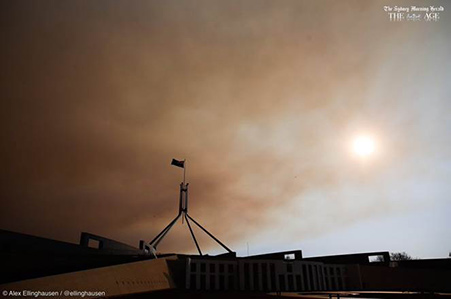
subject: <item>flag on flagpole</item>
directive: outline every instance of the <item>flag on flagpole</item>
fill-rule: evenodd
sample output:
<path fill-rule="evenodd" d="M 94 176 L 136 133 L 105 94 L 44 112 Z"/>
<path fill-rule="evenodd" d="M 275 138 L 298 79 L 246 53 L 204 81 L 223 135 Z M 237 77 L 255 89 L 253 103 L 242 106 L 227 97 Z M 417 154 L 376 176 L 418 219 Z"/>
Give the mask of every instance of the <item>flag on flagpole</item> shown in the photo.
<path fill-rule="evenodd" d="M 179 161 L 175 159 L 172 159 L 171 165 L 173 165 L 179 167 L 184 168 L 184 162 L 186 161 Z"/>

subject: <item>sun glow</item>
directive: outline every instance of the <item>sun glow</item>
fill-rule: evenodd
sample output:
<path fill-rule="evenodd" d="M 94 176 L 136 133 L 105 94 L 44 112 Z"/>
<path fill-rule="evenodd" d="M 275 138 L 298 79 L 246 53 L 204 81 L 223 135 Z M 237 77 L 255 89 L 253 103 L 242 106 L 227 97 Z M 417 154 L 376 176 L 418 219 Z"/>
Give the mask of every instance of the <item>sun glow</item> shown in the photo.
<path fill-rule="evenodd" d="M 369 136 L 359 136 L 354 139 L 353 144 L 353 152 L 360 157 L 364 158 L 370 156 L 374 153 L 376 149 L 375 142 L 373 138 Z"/>

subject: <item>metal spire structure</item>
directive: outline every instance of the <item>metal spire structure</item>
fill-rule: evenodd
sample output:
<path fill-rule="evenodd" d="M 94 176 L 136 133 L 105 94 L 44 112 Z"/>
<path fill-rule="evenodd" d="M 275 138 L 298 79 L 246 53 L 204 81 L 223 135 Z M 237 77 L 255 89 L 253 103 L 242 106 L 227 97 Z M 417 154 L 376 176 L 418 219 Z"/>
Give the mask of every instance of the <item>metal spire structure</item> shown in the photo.
<path fill-rule="evenodd" d="M 186 165 L 186 160 L 180 161 L 173 159 L 171 165 L 184 168 L 183 181 L 180 185 L 179 207 L 179 211 L 177 216 L 149 243 L 151 249 L 155 252 L 158 245 L 163 239 L 181 216 L 183 224 L 183 218 L 186 222 L 190 232 L 193 240 L 200 255 L 203 255 L 189 220 L 190 220 L 215 241 L 226 250 L 230 253 L 234 252 L 225 245 L 206 229 L 201 225 L 193 218 L 188 214 L 188 189 L 189 183 L 185 183 Z"/>

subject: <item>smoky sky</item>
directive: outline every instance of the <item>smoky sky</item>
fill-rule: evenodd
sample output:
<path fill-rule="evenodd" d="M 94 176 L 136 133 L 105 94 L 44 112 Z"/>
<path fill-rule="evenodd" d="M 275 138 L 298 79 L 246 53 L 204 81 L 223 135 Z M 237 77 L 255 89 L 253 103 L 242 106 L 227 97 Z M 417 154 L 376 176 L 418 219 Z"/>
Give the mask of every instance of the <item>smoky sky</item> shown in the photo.
<path fill-rule="evenodd" d="M 149 241 L 176 215 L 181 169 L 169 165 L 171 158 L 187 159 L 187 177 L 190 184 L 190 214 L 233 249 L 243 250 L 250 241 L 257 251 L 287 250 L 293 247 L 302 248 L 303 240 L 332 233 L 339 236 L 342 230 L 370 219 L 401 218 L 414 210 L 433 215 L 437 222 L 425 224 L 428 231 L 440 233 L 421 251 L 411 244 L 401 249 L 425 256 L 448 251 L 451 244 L 441 238 L 450 233 L 446 213 L 450 211 L 448 178 L 451 173 L 450 62 L 451 21 L 446 2 L 416 1 L 416 5 L 441 5 L 446 8 L 438 22 L 390 22 L 383 5 L 408 5 L 403 1 L 4 1 L 0 4 L 1 48 L 1 212 L 0 227 L 7 229 L 77 243 L 80 231 L 87 231 L 136 245 L 140 239 Z M 378 141 L 378 155 L 365 163 L 356 160 L 348 150 L 352 137 L 361 132 L 371 132 Z M 180 223 L 159 246 L 161 251 L 195 252 L 186 227 Z M 393 251 L 395 240 L 386 238 L 383 232 L 368 232 L 355 235 L 357 241 L 369 233 L 382 248 Z M 214 252 L 218 249 L 204 237 L 200 243 Z M 414 228 L 400 224 L 400 234 L 411 233 Z M 354 251 L 353 247 L 335 249 L 331 246 L 330 254 L 339 250 Z"/>

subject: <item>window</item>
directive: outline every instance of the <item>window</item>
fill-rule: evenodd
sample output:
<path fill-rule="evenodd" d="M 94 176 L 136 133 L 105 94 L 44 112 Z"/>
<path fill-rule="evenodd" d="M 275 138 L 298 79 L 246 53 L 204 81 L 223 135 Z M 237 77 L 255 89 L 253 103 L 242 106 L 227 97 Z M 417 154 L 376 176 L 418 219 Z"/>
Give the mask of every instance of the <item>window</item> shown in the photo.
<path fill-rule="evenodd" d="M 214 273 L 215 271 L 215 264 L 210 264 L 210 273 Z"/>
<path fill-rule="evenodd" d="M 281 274 L 279 276 L 279 290 L 283 292 L 284 291 L 286 291 L 285 280 L 285 276 Z"/>
<path fill-rule="evenodd" d="M 222 274 L 220 277 L 219 275 L 219 288 L 220 290 L 224 290 L 225 288 L 225 278 Z"/>
<path fill-rule="evenodd" d="M 289 253 L 291 254 L 285 254 L 284 257 L 285 260 L 295 260 L 295 254 L 293 253 Z"/>
<path fill-rule="evenodd" d="M 201 283 L 200 288 L 201 290 L 205 290 L 206 288 L 206 275 L 202 274 L 200 277 L 200 285 Z"/>
<path fill-rule="evenodd" d="M 195 274 L 191 274 L 190 277 L 190 289 L 194 290 L 195 288 L 196 290 L 196 276 Z"/>
<path fill-rule="evenodd" d="M 229 273 L 233 273 L 234 271 L 233 272 L 234 268 L 233 270 L 233 264 L 229 264 L 228 267 L 228 271 Z"/>
<path fill-rule="evenodd" d="M 304 290 L 310 290 L 308 283 L 307 272 L 307 268 L 305 264 L 303 265 L 302 266 L 303 279 L 304 285 Z"/>
<path fill-rule="evenodd" d="M 332 290 L 336 290 L 337 286 L 336 285 L 336 281 L 335 277 L 331 277 L 331 288 Z"/>
<path fill-rule="evenodd" d="M 254 263 L 253 266 L 253 288 L 254 290 L 258 290 L 259 288 L 259 277 L 258 264 Z"/>
<path fill-rule="evenodd" d="M 314 265 L 312 267 L 312 274 L 311 283 L 313 287 L 313 290 L 317 290 L 317 282 L 316 278 L 317 274 L 317 267 L 318 266 Z"/>
<path fill-rule="evenodd" d="M 300 275 L 296 275 L 296 290 L 298 291 L 302 290 L 301 277 Z"/>
<path fill-rule="evenodd" d="M 294 279 L 293 275 L 288 275 L 288 291 L 294 291 Z"/>
<path fill-rule="evenodd" d="M 263 263 L 262 266 L 262 273 L 261 271 L 262 277 L 262 282 L 263 290 L 267 291 L 268 289 L 269 291 L 268 280 L 268 268 L 266 263 Z"/>
<path fill-rule="evenodd" d="M 368 256 L 368 259 L 370 263 L 384 262 L 384 256 L 382 255 L 370 255 L 372 256 Z"/>
<path fill-rule="evenodd" d="M 88 241 L 88 247 L 91 248 L 99 249 L 100 247 L 100 242 L 98 240 L 90 239 Z"/>
<path fill-rule="evenodd" d="M 313 272 L 312 265 L 308 265 L 308 275 L 310 284 L 309 285 L 309 290 L 313 290 L 314 283 L 313 280 Z"/>
<path fill-rule="evenodd" d="M 275 265 L 276 264 L 272 263 L 270 265 L 270 277 L 271 287 L 274 291 L 276 288 L 276 280 Z"/>
<path fill-rule="evenodd" d="M 248 290 L 250 289 L 250 268 L 248 263 L 244 263 L 244 277 L 245 285 L 245 289 Z"/>
<path fill-rule="evenodd" d="M 214 275 L 210 275 L 210 288 L 211 290 L 215 290 L 216 288 L 216 280 Z"/>
<path fill-rule="evenodd" d="M 228 277 L 228 288 L 229 290 L 233 290 L 235 289 L 235 285 L 234 276 L 230 275 Z"/>
<path fill-rule="evenodd" d="M 317 287 L 319 290 L 323 289 L 322 268 L 319 266 L 317 266 Z"/>

